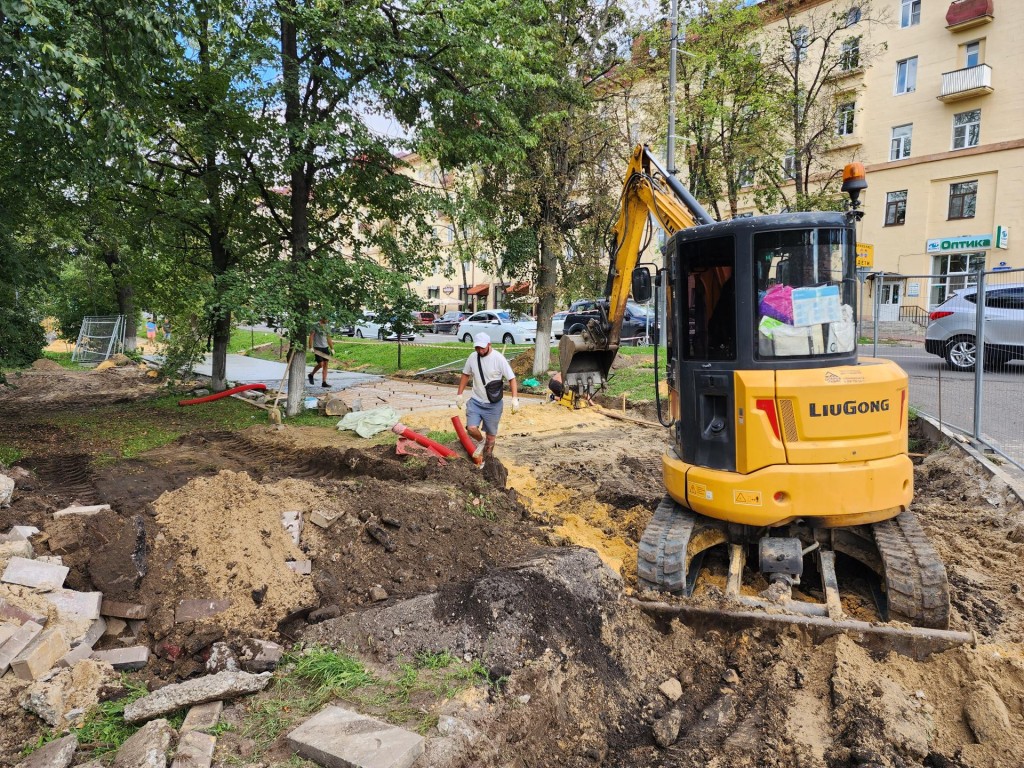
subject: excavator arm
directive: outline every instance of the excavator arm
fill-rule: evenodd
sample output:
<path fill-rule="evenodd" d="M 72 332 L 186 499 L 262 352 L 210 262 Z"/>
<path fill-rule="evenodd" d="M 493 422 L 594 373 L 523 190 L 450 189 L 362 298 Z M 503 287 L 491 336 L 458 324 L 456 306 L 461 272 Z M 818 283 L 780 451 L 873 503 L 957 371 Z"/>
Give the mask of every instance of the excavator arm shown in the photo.
<path fill-rule="evenodd" d="M 591 319 L 583 334 L 563 335 L 558 349 L 564 385 L 579 395 L 593 394 L 605 383 L 620 344 L 622 324 L 631 286 L 632 273 L 639 260 L 649 216 L 654 218 L 670 237 L 681 229 L 714 222 L 711 217 L 687 189 L 673 176 L 661 168 L 646 145 L 638 145 L 634 150 L 624 177 L 618 218 L 613 228 L 615 240 L 611 266 L 607 316 Z"/>

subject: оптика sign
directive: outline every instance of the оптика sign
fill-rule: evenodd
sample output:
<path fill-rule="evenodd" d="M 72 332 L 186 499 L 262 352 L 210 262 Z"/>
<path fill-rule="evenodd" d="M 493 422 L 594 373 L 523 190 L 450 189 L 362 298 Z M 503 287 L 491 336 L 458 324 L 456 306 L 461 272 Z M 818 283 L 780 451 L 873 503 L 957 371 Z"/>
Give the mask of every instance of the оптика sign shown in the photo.
<path fill-rule="evenodd" d="M 991 233 L 983 235 L 974 235 L 955 237 L 930 239 L 926 240 L 926 253 L 932 253 L 973 251 L 984 250 L 992 248 L 993 242 Z"/>

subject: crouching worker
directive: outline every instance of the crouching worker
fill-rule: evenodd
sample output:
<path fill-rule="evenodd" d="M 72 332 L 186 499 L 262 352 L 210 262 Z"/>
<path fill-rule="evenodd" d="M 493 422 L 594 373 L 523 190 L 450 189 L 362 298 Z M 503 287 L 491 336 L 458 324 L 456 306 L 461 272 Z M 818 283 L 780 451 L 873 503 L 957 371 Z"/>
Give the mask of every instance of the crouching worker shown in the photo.
<path fill-rule="evenodd" d="M 481 332 L 474 336 L 475 351 L 468 358 L 462 374 L 456 399 L 456 407 L 461 408 L 466 404 L 467 412 L 467 431 L 472 438 L 479 442 L 473 457 L 482 457 L 486 461 L 493 453 L 503 407 L 504 378 L 509 381 L 512 395 L 512 410 L 515 414 L 520 408 L 516 377 L 506 358 L 499 352 L 492 349 L 489 335 Z M 472 395 L 467 399 L 463 391 L 472 378 Z"/>

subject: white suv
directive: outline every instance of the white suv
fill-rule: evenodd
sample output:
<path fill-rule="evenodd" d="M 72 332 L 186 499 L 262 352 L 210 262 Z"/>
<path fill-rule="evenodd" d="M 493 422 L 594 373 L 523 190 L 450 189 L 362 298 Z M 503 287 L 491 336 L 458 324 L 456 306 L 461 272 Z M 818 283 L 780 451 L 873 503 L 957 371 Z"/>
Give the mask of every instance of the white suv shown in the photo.
<path fill-rule="evenodd" d="M 976 361 L 976 331 L 977 287 L 969 287 L 956 292 L 930 313 L 925 338 L 926 352 L 945 358 L 951 370 L 973 371 Z M 988 285 L 985 290 L 985 367 L 998 368 L 1013 360 L 1024 360 L 1024 284 Z"/>

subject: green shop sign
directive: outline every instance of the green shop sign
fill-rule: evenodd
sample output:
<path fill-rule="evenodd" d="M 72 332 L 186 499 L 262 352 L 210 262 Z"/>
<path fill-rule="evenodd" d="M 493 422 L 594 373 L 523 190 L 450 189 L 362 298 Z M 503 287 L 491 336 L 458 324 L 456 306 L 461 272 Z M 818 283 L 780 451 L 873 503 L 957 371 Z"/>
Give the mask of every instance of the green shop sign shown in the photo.
<path fill-rule="evenodd" d="M 986 235 L 966 236 L 946 238 L 928 239 L 926 243 L 926 253 L 959 252 L 983 250 L 992 248 L 993 242 L 991 233 Z"/>

